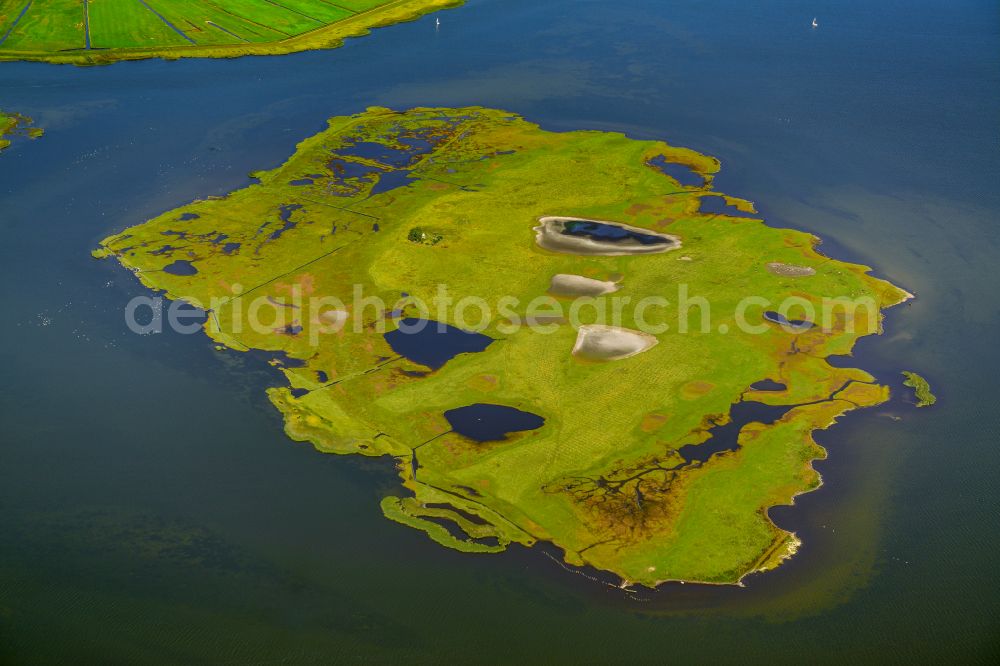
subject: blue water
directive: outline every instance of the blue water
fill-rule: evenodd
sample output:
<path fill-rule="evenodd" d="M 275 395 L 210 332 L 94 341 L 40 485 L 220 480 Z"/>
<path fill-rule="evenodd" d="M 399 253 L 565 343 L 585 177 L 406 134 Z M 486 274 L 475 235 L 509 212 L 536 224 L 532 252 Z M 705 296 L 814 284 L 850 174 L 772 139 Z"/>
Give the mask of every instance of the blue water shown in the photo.
<path fill-rule="evenodd" d="M 198 270 L 194 264 L 191 261 L 178 259 L 164 266 L 162 270 L 167 273 L 182 276 L 188 276 L 197 274 Z"/>
<path fill-rule="evenodd" d="M 991 332 L 1000 328 L 999 192 L 1000 11 L 995 0 L 844 2 L 700 0 L 475 0 L 457 10 L 385 29 L 333 51 L 221 61 L 133 62 L 95 69 L 0 62 L 2 107 L 32 115 L 47 134 L 36 142 L 20 139 L 0 155 L 0 229 L 6 324 L 0 331 L 5 380 L 0 400 L 0 661 L 11 663 L 324 663 L 339 661 L 723 662 L 988 662 L 998 654 L 1000 503 L 996 369 L 1000 360 Z M 281 381 L 264 356 L 217 351 L 204 335 L 132 335 L 124 326 L 123 307 L 130 297 L 149 294 L 128 272 L 88 255 L 104 236 L 188 202 L 249 184 L 248 172 L 278 166 L 331 115 L 356 113 L 369 106 L 482 105 L 509 109 L 551 130 L 602 129 L 694 148 L 722 159 L 717 188 L 755 201 L 766 221 L 818 233 L 826 253 L 863 262 L 919 296 L 888 314 L 885 336 L 864 340 L 846 364 L 867 368 L 897 389 L 902 368 L 928 376 L 940 402 L 919 412 L 900 401 L 850 415 L 816 437 L 830 452 L 817 466 L 825 486 L 769 514 L 805 542 L 795 559 L 737 589 L 673 584 L 635 598 L 560 568 L 535 547 L 483 558 L 450 551 L 382 517 L 377 501 L 398 483 L 391 461 L 323 455 L 290 440 L 263 390 Z"/>
<path fill-rule="evenodd" d="M 335 176 L 343 179 L 354 178 L 370 180 L 372 176 L 382 172 L 379 169 L 362 163 L 349 161 L 337 156 L 327 164 Z"/>
<path fill-rule="evenodd" d="M 668 161 L 661 155 L 649 161 L 649 163 L 685 187 L 700 187 L 704 185 L 704 178 L 687 165 Z"/>
<path fill-rule="evenodd" d="M 395 170 L 381 173 L 378 180 L 369 191 L 369 196 L 374 196 L 400 187 L 404 187 L 410 183 L 409 176 L 410 172 L 407 170 Z"/>
<path fill-rule="evenodd" d="M 413 162 L 416 157 L 413 151 L 398 149 L 376 142 L 360 141 L 336 153 L 342 156 L 355 156 L 375 161 L 395 169 L 407 166 Z"/>
<path fill-rule="evenodd" d="M 751 384 L 750 388 L 759 391 L 783 391 L 788 387 L 784 384 L 770 379 L 765 379 Z"/>
<path fill-rule="evenodd" d="M 733 451 L 739 448 L 739 434 L 742 428 L 749 423 L 771 424 L 783 417 L 792 407 L 785 405 L 767 405 L 759 402 L 744 401 L 733 404 L 730 410 L 729 419 L 724 425 L 713 424 L 709 432 L 709 437 L 704 442 L 682 446 L 677 451 L 683 460 L 684 465 L 703 463 L 716 454 Z"/>
<path fill-rule="evenodd" d="M 396 353 L 415 363 L 437 369 L 460 354 L 481 352 L 494 342 L 493 338 L 483 334 L 460 329 L 442 322 L 407 317 L 399 320 L 399 328 L 384 335 L 386 341 Z"/>
<path fill-rule="evenodd" d="M 614 224 L 591 221 L 566 221 L 561 233 L 566 235 L 581 236 L 600 241 L 617 242 L 628 240 L 633 240 L 643 245 L 667 244 L 670 240 L 661 236 L 636 232 Z"/>
<path fill-rule="evenodd" d="M 790 319 L 778 312 L 774 311 L 765 311 L 762 318 L 766 321 L 777 324 L 787 330 L 798 332 L 810 329 L 814 324 L 806 320 L 796 319 Z"/>
<path fill-rule="evenodd" d="M 704 214 L 717 215 L 726 215 L 736 217 L 757 217 L 750 213 L 744 212 L 732 205 L 727 203 L 725 199 L 721 196 L 702 196 L 699 200 L 699 212 Z"/>
<path fill-rule="evenodd" d="M 445 411 L 444 416 L 455 432 L 478 442 L 502 441 L 511 433 L 535 430 L 544 425 L 545 419 L 535 414 L 505 405 L 478 403 Z"/>

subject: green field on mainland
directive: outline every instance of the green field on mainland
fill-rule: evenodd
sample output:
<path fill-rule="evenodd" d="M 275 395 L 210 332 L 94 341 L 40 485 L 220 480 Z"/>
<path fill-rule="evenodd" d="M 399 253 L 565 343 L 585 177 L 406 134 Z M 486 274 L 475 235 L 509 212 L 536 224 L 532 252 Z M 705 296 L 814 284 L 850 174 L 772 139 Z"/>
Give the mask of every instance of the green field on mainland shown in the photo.
<path fill-rule="evenodd" d="M 461 0 L 261 0 L 0 0 L 0 60 L 39 60 L 58 63 L 101 64 L 122 60 L 155 57 L 230 57 L 289 53 L 298 51 L 339 46 L 346 37 L 366 34 L 370 29 L 420 17 L 426 13 L 461 4 Z"/>
<path fill-rule="evenodd" d="M 749 201 L 726 196 L 730 213 L 701 212 L 720 162 L 688 149 L 601 131 L 548 132 L 507 111 L 477 108 L 396 111 L 382 108 L 330 120 L 328 129 L 300 143 L 295 154 L 277 169 L 253 174 L 258 182 L 229 194 L 192 202 L 104 240 L 94 256 L 116 258 L 150 288 L 209 309 L 205 330 L 222 350 L 267 350 L 289 384 L 268 390 L 292 439 L 311 442 L 321 452 L 395 457 L 403 487 L 382 501 L 384 515 L 459 550 L 485 552 L 547 540 L 563 550 L 566 562 L 611 571 L 626 581 L 651 586 L 670 580 L 734 584 L 750 573 L 773 568 L 796 551 L 799 540 L 770 521 L 767 510 L 821 484 L 811 462 L 826 455 L 811 435 L 848 411 L 886 401 L 889 391 L 862 369 L 834 367 L 826 357 L 849 353 L 858 337 L 882 332 L 880 310 L 907 299 L 906 292 L 869 274 L 869 268 L 823 257 L 812 234 L 766 226 Z M 435 370 L 397 354 L 380 328 L 393 331 L 404 317 L 422 317 L 416 298 L 430 304 L 443 284 L 455 300 L 474 295 L 492 304 L 513 296 L 515 320 L 531 319 L 527 304 L 537 297 L 564 306 L 576 300 L 546 295 L 558 273 L 618 284 L 618 292 L 592 299 L 595 307 L 614 297 L 676 296 L 678 284 L 711 304 L 711 326 L 700 329 L 702 310 L 663 307 L 644 312 L 646 324 L 670 324 L 644 352 L 618 360 L 587 360 L 574 355 L 577 326 L 548 319 L 546 327 L 508 327 L 501 317 L 484 322 L 481 332 L 495 339 L 485 350 L 457 355 Z M 681 247 L 655 254 L 583 255 L 540 248 L 535 230 L 545 216 L 572 216 L 623 224 L 680 239 Z M 752 332 L 738 325 L 738 304 L 748 294 L 777 303 L 792 297 L 819 307 L 824 299 L 873 299 L 876 318 L 840 312 L 826 325 L 794 330 L 767 321 L 762 306 L 748 311 Z M 457 434 L 443 414 L 475 403 L 509 406 L 543 417 L 544 425 L 485 443 Z M 740 402 L 790 406 L 776 422 L 745 424 L 735 447 L 694 463 L 680 455 L 705 443 Z M 701 185 L 683 185 L 664 171 L 661 162 L 683 166 L 700 175 Z M 353 300 L 356 287 L 388 304 L 382 310 Z M 642 329 L 638 313 L 626 308 L 616 326 Z M 580 325 L 602 323 L 597 307 L 580 309 Z M 432 318 L 461 326 L 455 310 Z M 267 325 L 247 325 L 255 308 Z M 341 314 L 351 325 L 330 326 Z"/>
<path fill-rule="evenodd" d="M 30 138 L 38 138 L 44 133 L 43 129 L 34 127 L 32 119 L 21 114 L 15 113 L 10 113 L 0 110 L 0 150 L 7 148 L 11 143 L 10 137 L 15 136 L 26 136 Z"/>

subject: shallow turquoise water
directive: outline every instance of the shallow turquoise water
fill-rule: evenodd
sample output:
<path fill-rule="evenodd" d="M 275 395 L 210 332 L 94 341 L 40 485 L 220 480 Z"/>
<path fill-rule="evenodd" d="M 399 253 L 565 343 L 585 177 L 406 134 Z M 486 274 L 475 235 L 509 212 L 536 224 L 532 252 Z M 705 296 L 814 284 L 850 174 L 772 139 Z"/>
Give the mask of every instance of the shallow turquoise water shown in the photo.
<path fill-rule="evenodd" d="M 339 660 L 711 660 L 724 662 L 989 660 L 998 653 L 998 434 L 999 227 L 1000 11 L 995 2 L 728 2 L 475 0 L 459 10 L 390 28 L 331 52 L 226 61 L 139 62 L 92 69 L 0 63 L 0 106 L 35 116 L 48 133 L 39 142 L 20 141 L 0 156 L 0 214 L 6 323 L 0 335 L 5 381 L 0 397 L 0 662 L 50 662 L 74 656 L 80 661 L 309 663 Z M 538 549 L 480 557 L 451 552 L 381 517 L 377 501 L 396 484 L 389 463 L 321 455 L 285 439 L 262 390 L 276 378 L 258 358 L 216 353 L 204 336 L 134 336 L 126 331 L 121 309 L 142 287 L 112 263 L 90 260 L 89 251 L 107 234 L 194 199 L 243 185 L 248 171 L 275 166 L 329 117 L 373 106 L 480 104 L 510 109 L 550 129 L 614 129 L 638 138 L 662 138 L 721 157 L 720 190 L 755 200 L 771 223 L 793 225 L 821 234 L 831 255 L 865 262 L 920 297 L 889 315 L 886 335 L 860 344 L 857 362 L 896 384 L 904 367 L 928 376 L 941 401 L 920 413 L 899 403 L 851 416 L 820 437 L 831 457 L 818 465 L 827 485 L 773 516 L 803 536 L 802 551 L 776 573 L 750 578 L 746 589 L 672 585 L 637 600 L 561 568 Z"/>

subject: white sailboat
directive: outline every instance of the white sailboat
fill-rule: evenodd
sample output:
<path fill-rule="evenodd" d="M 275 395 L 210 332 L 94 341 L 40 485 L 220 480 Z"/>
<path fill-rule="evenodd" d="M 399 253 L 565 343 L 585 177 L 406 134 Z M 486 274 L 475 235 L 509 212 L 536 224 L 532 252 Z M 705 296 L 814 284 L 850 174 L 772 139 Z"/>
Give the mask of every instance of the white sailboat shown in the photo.
<path fill-rule="evenodd" d="M 814 17 L 813 21 L 812 19 L 812 26 L 813 28 L 817 28 L 818 27 L 818 23 L 817 18 Z"/>

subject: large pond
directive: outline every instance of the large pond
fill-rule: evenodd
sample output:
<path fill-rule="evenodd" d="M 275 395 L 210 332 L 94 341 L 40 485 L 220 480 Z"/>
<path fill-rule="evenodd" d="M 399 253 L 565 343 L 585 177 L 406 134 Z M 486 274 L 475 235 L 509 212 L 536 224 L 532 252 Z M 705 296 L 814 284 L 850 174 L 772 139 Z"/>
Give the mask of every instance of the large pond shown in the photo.
<path fill-rule="evenodd" d="M 489 442 L 505 440 L 510 433 L 534 430 L 544 425 L 545 419 L 533 413 L 504 405 L 479 403 L 448 410 L 443 414 L 452 427 L 453 431 L 478 442 Z"/>
<path fill-rule="evenodd" d="M 385 338 L 393 351 L 409 360 L 435 370 L 459 354 L 481 352 L 494 342 L 493 338 L 483 334 L 464 330 L 444 323 L 431 320 L 408 317 L 399 320 L 398 328 L 385 334 Z"/>

